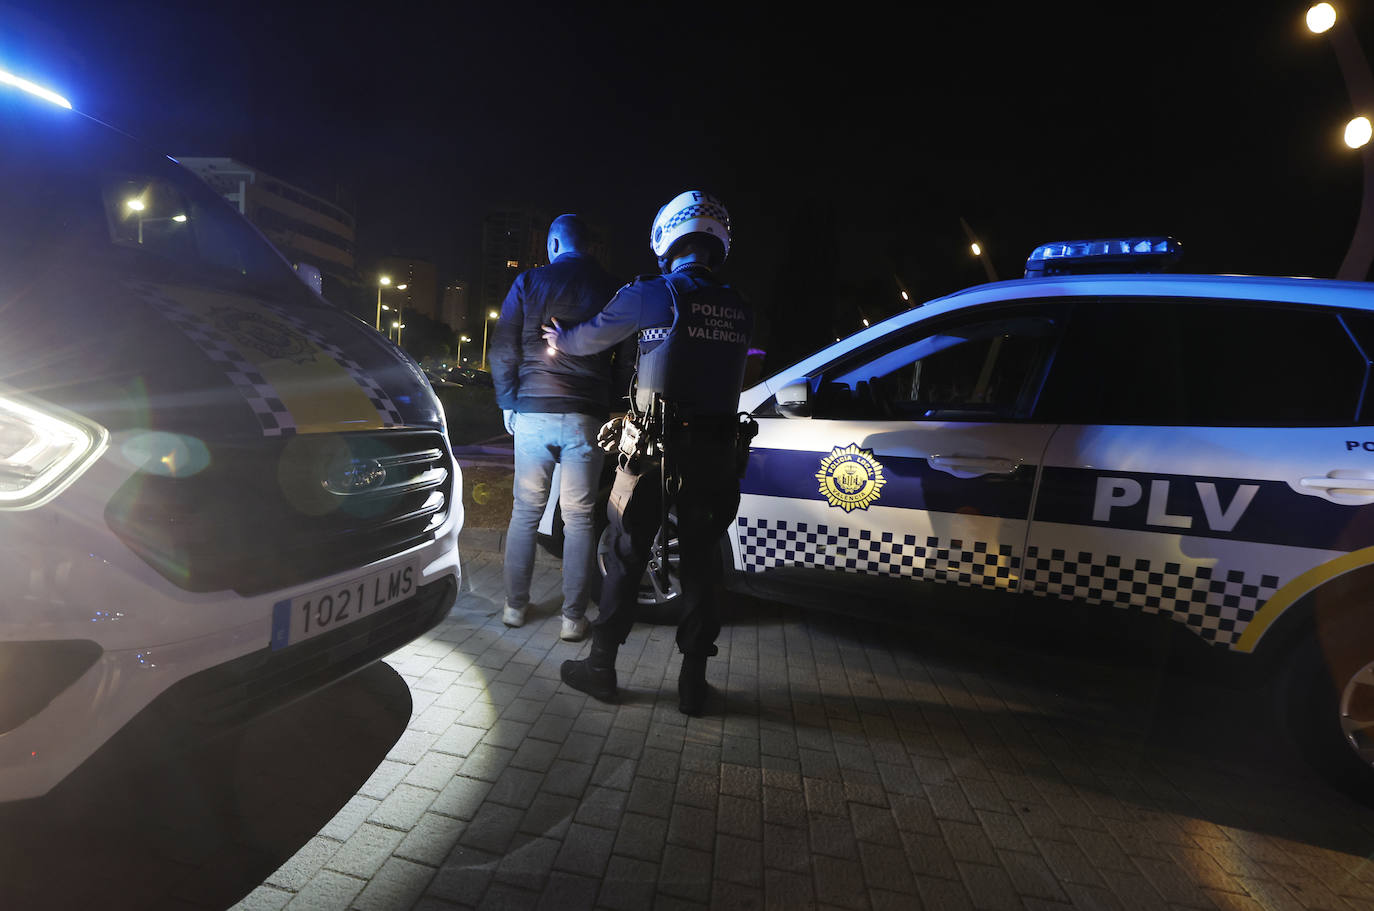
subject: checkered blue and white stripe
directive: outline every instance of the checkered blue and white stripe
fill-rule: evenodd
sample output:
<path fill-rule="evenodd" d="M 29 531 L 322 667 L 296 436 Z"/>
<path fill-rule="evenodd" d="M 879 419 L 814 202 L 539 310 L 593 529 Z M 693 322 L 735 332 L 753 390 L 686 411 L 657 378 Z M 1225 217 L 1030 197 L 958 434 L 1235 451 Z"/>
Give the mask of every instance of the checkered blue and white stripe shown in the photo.
<path fill-rule="evenodd" d="M 713 219 L 728 227 L 729 221 L 728 213 L 724 207 L 716 202 L 709 200 L 688 205 L 671 216 L 662 226 L 663 233 L 668 234 L 677 226 L 690 219 L 702 217 Z"/>
<path fill-rule="evenodd" d="M 303 334 L 321 351 L 345 369 L 352 379 L 361 387 L 386 427 L 400 426 L 403 422 L 402 415 L 393 401 L 377 381 L 339 347 L 326 339 L 312 326 L 297 316 L 277 306 L 263 301 L 263 305 Z"/>
<path fill-rule="evenodd" d="M 129 286 L 197 345 L 219 368 L 242 396 L 256 417 L 264 436 L 286 436 L 295 434 L 297 429 L 294 419 L 271 384 L 264 378 L 255 365 L 244 357 L 230 339 L 167 296 L 156 286 L 140 282 Z"/>
<path fill-rule="evenodd" d="M 298 432 L 295 420 L 272 386 L 253 363 L 245 358 L 230 339 L 150 283 L 131 283 L 130 287 L 187 336 L 217 365 L 242 396 L 256 417 L 264 436 L 289 436 Z M 394 402 L 376 381 L 336 345 L 326 340 L 315 328 L 288 311 L 264 301 L 254 300 L 301 333 L 319 350 L 342 367 L 364 392 L 386 427 L 397 426 L 404 422 Z"/>
<path fill-rule="evenodd" d="M 754 573 L 781 566 L 817 567 L 860 573 L 915 578 L 964 586 L 1005 590 L 1014 587 L 1019 563 L 1008 545 L 993 546 L 985 542 L 896 533 L 783 520 L 740 517 L 736 520 L 744 570 Z"/>
<path fill-rule="evenodd" d="M 1205 566 L 1184 567 L 1181 563 L 1143 559 L 1125 560 L 1118 555 L 1078 552 L 1071 555 L 1060 549 L 1044 550 L 1031 545 L 1026 555 L 1023 590 L 1042 596 L 1052 596 L 1095 604 L 1106 604 L 1170 616 L 1209 642 L 1229 646 L 1235 642 L 1261 605 L 1274 594 L 1281 582 L 1276 575 L 1249 573 L 1236 569 L 1217 571 Z"/>
<path fill-rule="evenodd" d="M 990 589 L 1027 591 L 1042 597 L 1055 597 L 1091 604 L 1103 604 L 1171 617 L 1208 642 L 1230 647 L 1281 583 L 1279 576 L 1145 559 L 1128 560 L 1118 555 L 1029 547 L 1024 562 L 1012 554 L 1010 545 L 991 546 L 986 542 L 877 531 L 805 522 L 739 517 L 736 523 L 743 570 L 750 572 L 793 566 L 902 577 Z"/>

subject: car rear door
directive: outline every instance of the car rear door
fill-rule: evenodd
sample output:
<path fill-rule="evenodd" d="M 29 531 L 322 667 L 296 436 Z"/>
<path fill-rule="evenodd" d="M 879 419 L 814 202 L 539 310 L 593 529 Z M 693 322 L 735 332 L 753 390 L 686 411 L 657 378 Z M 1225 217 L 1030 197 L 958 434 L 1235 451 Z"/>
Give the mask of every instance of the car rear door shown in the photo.
<path fill-rule="evenodd" d="M 1028 592 L 1168 616 L 1213 644 L 1249 650 L 1261 627 L 1246 632 L 1259 612 L 1285 585 L 1332 558 L 1374 542 L 1374 445 L 1364 448 L 1360 414 L 1370 361 L 1339 310 L 1274 303 L 1138 298 L 1082 301 L 1074 309 L 1036 414 L 1063 423 L 1049 442 L 1027 543 L 1024 586 Z"/>

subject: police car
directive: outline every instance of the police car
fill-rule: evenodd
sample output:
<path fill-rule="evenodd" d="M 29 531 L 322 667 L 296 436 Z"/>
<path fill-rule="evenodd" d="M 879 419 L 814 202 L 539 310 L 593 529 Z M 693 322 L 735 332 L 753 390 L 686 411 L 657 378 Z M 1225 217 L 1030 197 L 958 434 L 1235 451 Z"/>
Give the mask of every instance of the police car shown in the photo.
<path fill-rule="evenodd" d="M 1035 596 L 1176 623 L 1207 650 L 1254 669 L 1276 686 L 1287 725 L 1309 756 L 1337 782 L 1371 790 L 1374 753 L 1374 563 L 1374 285 L 1307 279 L 1185 275 L 1165 271 L 1181 252 L 1169 237 L 1046 244 L 1031 253 L 1025 279 L 980 285 L 907 311 L 824 349 L 743 392 L 740 408 L 758 420 L 737 517 L 725 543 L 728 587 L 797 603 L 920 602 L 942 586 Z M 646 576 L 641 603 L 670 606 L 677 590 Z"/>
<path fill-rule="evenodd" d="M 0 802 L 43 795 L 119 731 L 183 730 L 251 717 L 351 672 L 425 633 L 447 615 L 459 586 L 460 475 L 450 452 L 441 408 L 418 366 L 381 334 L 323 300 L 251 225 L 187 169 L 72 109 L 64 99 L 17 76 L 0 72 L 0 163 L 6 184 L 0 227 L 0 592 Z"/>

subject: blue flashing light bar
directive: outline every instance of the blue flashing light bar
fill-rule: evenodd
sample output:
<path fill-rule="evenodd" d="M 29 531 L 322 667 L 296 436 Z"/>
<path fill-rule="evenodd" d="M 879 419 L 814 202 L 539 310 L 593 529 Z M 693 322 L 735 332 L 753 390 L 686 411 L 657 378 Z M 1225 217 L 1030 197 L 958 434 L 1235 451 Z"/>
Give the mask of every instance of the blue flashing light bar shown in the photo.
<path fill-rule="evenodd" d="M 4 70 L 0 70 L 0 84 L 7 84 L 18 88 L 52 103 L 68 109 L 72 108 L 71 103 L 64 97 L 52 91 Z"/>
<path fill-rule="evenodd" d="M 1182 255 L 1181 245 L 1174 238 L 1163 236 L 1055 242 L 1040 245 L 1032 251 L 1026 263 L 1026 277 L 1038 277 L 1058 274 L 1108 272 L 1157 271 L 1177 261 Z"/>

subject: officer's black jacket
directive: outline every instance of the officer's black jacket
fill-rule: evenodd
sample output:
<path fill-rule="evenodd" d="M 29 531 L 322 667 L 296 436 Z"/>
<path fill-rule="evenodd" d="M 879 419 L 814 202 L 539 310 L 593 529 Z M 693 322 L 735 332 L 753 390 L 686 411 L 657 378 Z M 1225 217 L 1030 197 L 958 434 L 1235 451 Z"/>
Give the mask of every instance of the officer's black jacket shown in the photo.
<path fill-rule="evenodd" d="M 578 356 L 562 351 L 550 354 L 541 334 L 541 326 L 556 316 L 562 326 L 576 325 L 599 313 L 615 293 L 617 283 L 591 256 L 570 252 L 561 254 L 550 265 L 525 271 L 517 277 L 505 299 L 488 356 L 499 407 L 519 412 L 578 413 L 605 418 L 613 402 L 620 411 L 627 378 L 612 387 L 613 354 L 610 350 Z M 634 351 L 630 348 L 626 356 L 632 370 Z"/>
<path fill-rule="evenodd" d="M 643 330 L 672 326 L 674 317 L 672 298 L 663 275 L 644 275 L 620 289 L 610 303 L 595 318 L 563 332 L 558 341 L 559 350 L 574 355 L 585 355 L 606 350 L 625 340 L 639 340 L 640 357 L 659 342 L 638 337 Z M 720 388 L 709 377 L 721 369 L 721 365 L 704 358 L 695 362 L 685 362 L 675 369 L 688 371 L 690 375 L 678 377 L 680 387 Z M 738 387 L 719 396 L 720 401 L 691 401 L 686 403 L 691 412 L 701 414 L 733 414 L 738 406 Z M 675 274 L 691 277 L 697 282 L 718 288 L 722 285 L 707 266 L 687 262 L 674 270 Z M 752 311 L 744 300 L 731 290 L 725 289 L 746 313 L 745 332 L 752 331 Z M 746 350 L 736 352 L 742 364 Z"/>

